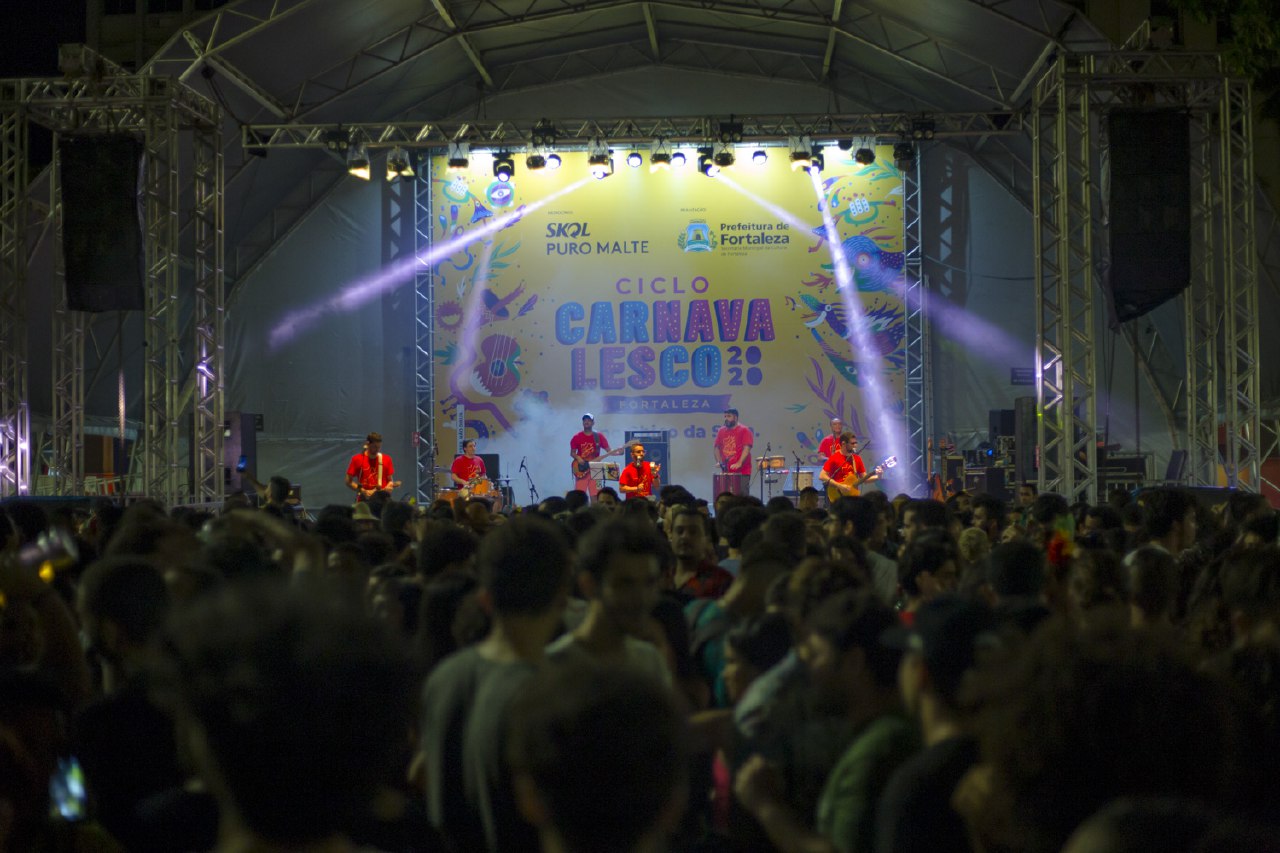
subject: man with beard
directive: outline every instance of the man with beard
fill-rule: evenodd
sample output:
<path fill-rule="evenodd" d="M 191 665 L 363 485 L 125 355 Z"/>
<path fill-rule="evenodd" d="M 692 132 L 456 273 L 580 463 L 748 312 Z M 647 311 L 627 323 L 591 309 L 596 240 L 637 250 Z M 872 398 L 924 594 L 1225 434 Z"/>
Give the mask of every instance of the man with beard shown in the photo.
<path fill-rule="evenodd" d="M 693 506 L 684 505 L 675 510 L 670 520 L 670 541 L 676 560 L 676 567 L 671 586 L 677 595 L 686 602 L 696 598 L 717 598 L 724 594 L 733 580 L 733 575 L 712 560 L 706 517 Z"/>
<path fill-rule="evenodd" d="M 809 853 L 813 851 L 860 853 L 873 850 L 876 806 L 890 775 L 918 749 L 918 739 L 911 723 L 900 711 L 896 677 L 901 654 L 881 643 L 881 637 L 896 622 L 892 611 L 867 590 L 839 592 L 820 606 L 809 622 L 809 631 L 798 649 L 819 705 L 845 716 L 856 732 L 828 777 L 812 819 L 798 814 L 782 800 L 780 770 L 758 755 L 749 758 L 734 778 L 734 790 L 741 803 L 759 820 L 772 843 L 784 853 Z"/>

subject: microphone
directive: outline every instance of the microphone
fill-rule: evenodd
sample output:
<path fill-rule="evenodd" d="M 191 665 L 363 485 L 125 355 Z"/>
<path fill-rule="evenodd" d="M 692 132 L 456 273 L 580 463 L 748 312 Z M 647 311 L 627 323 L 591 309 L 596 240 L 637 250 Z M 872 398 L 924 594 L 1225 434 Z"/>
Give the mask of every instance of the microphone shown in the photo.
<path fill-rule="evenodd" d="M 521 464 L 520 462 L 519 470 L 523 471 L 526 470 L 526 457 L 522 457 Z"/>
<path fill-rule="evenodd" d="M 766 453 L 771 453 L 771 442 L 767 442 L 766 451 Z"/>

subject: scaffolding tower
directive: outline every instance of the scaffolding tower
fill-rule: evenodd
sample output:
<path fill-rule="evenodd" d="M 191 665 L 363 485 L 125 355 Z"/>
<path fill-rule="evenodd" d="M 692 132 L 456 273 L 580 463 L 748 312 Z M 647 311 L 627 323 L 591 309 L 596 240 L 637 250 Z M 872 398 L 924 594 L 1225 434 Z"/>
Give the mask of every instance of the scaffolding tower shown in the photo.
<path fill-rule="evenodd" d="M 1110 156 L 1105 127 L 1111 109 L 1142 107 L 1183 109 L 1191 116 L 1191 283 L 1183 297 L 1186 325 L 1186 387 L 1179 419 L 1185 429 L 1190 485 L 1260 489 L 1260 456 L 1257 265 L 1252 158 L 1251 92 L 1247 81 L 1230 77 L 1215 53 L 1125 50 L 1103 53 L 1060 54 L 1034 86 L 1031 113 L 1037 335 L 1038 487 L 1077 500 L 1097 501 L 1097 303 L 1108 264 L 1105 227 Z"/>
<path fill-rule="evenodd" d="M 142 467 L 139 492 L 170 504 L 219 502 L 223 496 L 224 286 L 223 164 L 220 107 L 174 79 L 125 72 L 81 45 L 59 51 L 64 77 L 0 79 L 0 496 L 30 494 L 32 483 L 27 323 L 29 182 L 28 141 L 31 123 L 45 127 L 59 134 L 132 134 L 142 140 L 145 153 L 142 176 L 145 284 Z M 84 492 L 84 314 L 68 309 L 65 288 L 56 280 L 51 340 L 52 392 L 51 455 L 48 466 L 57 494 Z M 55 152 L 49 213 L 54 236 L 55 278 L 61 270 L 62 203 Z M 192 238 L 183 243 L 180 227 L 190 221 Z M 189 315 L 191 332 L 184 338 L 179 323 Z M 182 433 L 187 424 L 190 438 L 183 455 Z"/>

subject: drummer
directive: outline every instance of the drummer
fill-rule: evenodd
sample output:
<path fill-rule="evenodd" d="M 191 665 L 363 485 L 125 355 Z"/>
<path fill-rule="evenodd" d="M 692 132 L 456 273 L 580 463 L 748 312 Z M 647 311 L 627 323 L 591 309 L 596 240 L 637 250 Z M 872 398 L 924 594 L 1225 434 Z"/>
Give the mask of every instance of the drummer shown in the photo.
<path fill-rule="evenodd" d="M 462 452 L 454 461 L 450 470 L 451 477 L 455 487 L 462 489 L 473 487 L 477 482 L 486 478 L 487 474 L 484 461 L 476 453 L 476 441 L 472 439 L 467 439 L 463 441 Z"/>

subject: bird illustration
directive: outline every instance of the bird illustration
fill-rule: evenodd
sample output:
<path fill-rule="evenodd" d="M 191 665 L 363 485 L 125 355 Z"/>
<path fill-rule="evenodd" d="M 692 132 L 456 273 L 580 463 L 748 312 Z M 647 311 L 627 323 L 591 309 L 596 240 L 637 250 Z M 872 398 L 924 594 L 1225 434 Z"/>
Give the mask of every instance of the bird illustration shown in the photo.
<path fill-rule="evenodd" d="M 816 330 L 810 329 L 811 333 L 817 342 L 824 355 L 837 371 L 842 376 L 853 385 L 860 387 L 860 378 L 865 366 L 861 362 L 856 362 L 827 343 Z"/>
<path fill-rule="evenodd" d="M 857 234 L 844 239 L 840 243 L 844 259 L 848 266 L 856 287 L 860 292 L 878 292 L 901 288 L 903 281 L 904 254 L 900 252 L 885 252 L 874 239 L 863 234 Z M 812 232 L 824 240 L 831 239 L 831 234 L 825 224 Z"/>

